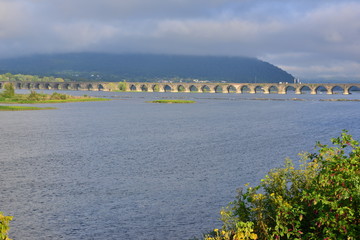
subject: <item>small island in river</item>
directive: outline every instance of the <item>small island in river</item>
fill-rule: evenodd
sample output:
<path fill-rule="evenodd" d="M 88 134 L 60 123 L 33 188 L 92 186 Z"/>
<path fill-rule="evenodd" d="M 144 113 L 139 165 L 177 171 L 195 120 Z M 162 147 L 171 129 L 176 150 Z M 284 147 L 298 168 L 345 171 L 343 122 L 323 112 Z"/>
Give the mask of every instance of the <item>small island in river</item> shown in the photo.
<path fill-rule="evenodd" d="M 22 106 L 1 106 L 0 104 L 0 111 L 18 111 L 35 110 L 48 110 L 55 109 L 57 108 L 49 107 L 38 107 Z"/>
<path fill-rule="evenodd" d="M 7 104 L 23 104 L 56 103 L 77 102 L 100 101 L 107 101 L 110 99 L 100 98 L 95 98 L 84 95 L 85 96 L 73 96 L 65 94 L 62 94 L 55 92 L 51 94 L 38 93 L 34 91 L 28 94 L 15 94 L 14 86 L 11 84 L 5 86 L 5 90 L 0 93 L 0 103 Z M 11 111 L 34 110 L 39 110 L 56 109 L 49 107 L 37 107 L 15 106 L 0 106 L 0 111 Z"/>

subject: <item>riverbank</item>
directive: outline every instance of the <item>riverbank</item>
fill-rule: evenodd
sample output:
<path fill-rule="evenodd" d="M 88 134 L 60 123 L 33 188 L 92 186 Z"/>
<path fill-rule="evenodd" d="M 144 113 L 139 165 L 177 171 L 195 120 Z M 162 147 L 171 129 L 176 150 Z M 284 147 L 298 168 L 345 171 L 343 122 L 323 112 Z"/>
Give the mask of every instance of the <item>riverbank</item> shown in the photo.
<path fill-rule="evenodd" d="M 0 106 L 0 111 L 20 111 L 37 110 L 52 110 L 57 108 L 49 107 L 36 107 L 20 106 Z"/>
<path fill-rule="evenodd" d="M 52 95 L 48 94 L 38 93 L 33 91 L 29 94 L 14 94 L 9 97 L 10 96 L 4 96 L 0 95 L 0 103 L 11 104 L 28 104 L 51 103 L 57 103 L 78 102 L 101 101 L 110 101 L 110 99 L 102 98 L 98 98 L 90 97 L 86 95 L 82 96 L 74 96 L 63 94 L 62 94 L 55 92 Z"/>

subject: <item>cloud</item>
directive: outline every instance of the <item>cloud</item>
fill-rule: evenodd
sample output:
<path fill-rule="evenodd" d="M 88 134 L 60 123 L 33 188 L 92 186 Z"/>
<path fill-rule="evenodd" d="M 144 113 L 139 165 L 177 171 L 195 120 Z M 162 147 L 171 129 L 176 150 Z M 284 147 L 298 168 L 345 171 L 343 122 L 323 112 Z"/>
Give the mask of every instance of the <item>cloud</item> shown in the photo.
<path fill-rule="evenodd" d="M 267 1 L 255 0 L 155 0 L 151 1 L 141 0 L 123 1 L 115 0 L 75 0 L 0 0 L 0 57 L 15 56 L 25 54 L 90 51 L 119 53 L 128 52 L 217 55 L 243 55 L 257 57 L 283 67 L 293 74 L 309 77 L 349 75 L 349 77 L 358 76 L 356 68 L 360 62 L 360 7 L 359 1 L 311 0 L 271 0 Z"/>
<path fill-rule="evenodd" d="M 0 1 L 0 39 L 8 39 L 15 38 L 19 36 L 22 36 L 28 25 L 27 22 L 27 18 L 30 16 L 26 8 L 26 5 L 15 2 L 9 1 Z"/>

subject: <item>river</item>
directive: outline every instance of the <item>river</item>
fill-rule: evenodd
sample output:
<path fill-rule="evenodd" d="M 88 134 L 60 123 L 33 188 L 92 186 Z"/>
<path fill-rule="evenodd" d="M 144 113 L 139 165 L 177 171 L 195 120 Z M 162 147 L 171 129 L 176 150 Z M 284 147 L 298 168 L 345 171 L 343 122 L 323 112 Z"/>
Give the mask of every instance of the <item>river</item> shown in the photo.
<path fill-rule="evenodd" d="M 343 128 L 356 138 L 360 139 L 360 102 L 343 101 L 333 102 L 318 100 L 333 98 L 360 99 L 360 92 L 349 95 L 276 95 L 172 93 L 136 93 L 80 92 L 68 92 L 79 95 L 85 94 L 112 98 L 114 101 L 50 104 L 45 106 L 56 106 L 57 110 L 9 112 L 0 112 L 0 184 L 0 209 L 4 214 L 14 216 L 11 226 L 10 237 L 17 240 L 64 239 L 68 240 L 89 239 L 188 239 L 220 226 L 219 210 L 235 198 L 236 189 L 247 183 L 257 184 L 270 168 L 281 166 L 285 158 L 289 157 L 297 161 L 299 152 L 313 151 L 316 140 L 329 144 L 330 138 L 339 136 Z M 145 102 L 162 98 L 186 99 L 195 100 L 195 104 L 155 104 Z M 292 98 L 301 98 L 307 101 L 283 101 Z M 253 98 L 267 98 L 262 100 L 253 100 Z"/>

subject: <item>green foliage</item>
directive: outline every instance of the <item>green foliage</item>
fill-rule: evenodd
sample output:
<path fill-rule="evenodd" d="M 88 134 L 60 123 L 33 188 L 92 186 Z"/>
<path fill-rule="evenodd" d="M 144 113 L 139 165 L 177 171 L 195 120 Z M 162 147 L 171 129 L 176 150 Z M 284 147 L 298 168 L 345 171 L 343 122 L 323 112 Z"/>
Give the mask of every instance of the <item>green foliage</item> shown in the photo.
<path fill-rule="evenodd" d="M 44 99 L 45 97 L 44 95 L 46 94 L 40 94 L 34 91 L 31 91 L 27 98 L 27 100 L 32 101 L 39 101 Z"/>
<path fill-rule="evenodd" d="M 38 93 L 35 91 L 30 91 L 32 92 L 28 95 L 27 100 L 32 101 L 37 101 L 54 100 L 66 100 L 69 96 L 65 94 L 62 94 L 55 92 L 50 95 Z"/>
<path fill-rule="evenodd" d="M 64 82 L 64 80 L 63 78 L 49 77 L 40 77 L 35 75 L 31 75 L 17 74 L 5 73 L 7 74 L 0 74 L 0 81 L 13 81 L 24 82 L 22 81 L 31 82 Z"/>
<path fill-rule="evenodd" d="M 76 96 L 72 96 L 64 94 L 57 93 L 55 92 L 51 95 L 36 92 L 32 90 L 30 94 L 15 94 L 14 97 L 10 98 L 4 98 L 0 93 L 0 103 L 19 103 L 23 104 L 44 103 L 55 103 L 74 102 L 78 102 L 99 101 L 108 101 L 111 99 L 99 98 L 94 98 L 86 96 L 82 97 Z"/>
<path fill-rule="evenodd" d="M 234 240 L 232 239 L 241 240 L 254 240 L 258 239 L 258 235 L 254 233 L 254 227 L 253 229 L 254 224 L 251 222 L 237 222 L 234 227 L 234 229 L 228 230 L 224 230 L 219 231 L 219 229 L 215 229 L 209 234 L 205 235 L 205 240 Z"/>
<path fill-rule="evenodd" d="M 62 94 L 55 92 L 50 96 L 50 100 L 65 100 L 69 97 L 65 94 Z"/>
<path fill-rule="evenodd" d="M 245 233 L 244 228 L 239 230 L 239 226 L 247 226 L 251 231 L 253 225 L 253 233 L 260 239 L 342 239 L 355 240 L 360 234 L 360 216 L 359 212 L 360 200 L 360 144 L 344 131 L 340 137 L 332 139 L 334 146 L 330 147 L 319 143 L 316 146 L 319 152 L 311 154 L 302 154 L 302 164 L 296 170 L 291 160 L 286 160 L 284 167 L 271 170 L 258 186 L 252 187 L 246 185 L 246 189 L 240 189 L 236 200 L 226 208 L 221 211 L 223 225 L 221 238 L 208 238 L 212 239 L 247 239 L 238 237 L 239 232 Z M 230 238 L 225 238 L 230 234 Z M 245 225 L 251 223 L 252 225 Z"/>
<path fill-rule="evenodd" d="M 10 240 L 12 239 L 8 238 L 8 232 L 10 228 L 9 226 L 9 222 L 13 219 L 12 218 L 11 216 L 4 216 L 2 212 L 0 212 L 0 240 Z"/>
<path fill-rule="evenodd" d="M 0 111 L 17 111 L 34 110 L 44 110 L 55 109 L 57 108 L 49 107 L 37 107 L 21 106 L 1 106 L 0 104 Z"/>
<path fill-rule="evenodd" d="M 303 200 L 309 207 L 313 211 L 313 215 L 308 214 L 305 219 L 311 223 L 310 228 L 312 232 L 307 235 L 312 238 L 316 238 L 322 236 L 332 239 L 343 239 L 350 238 L 354 239 L 360 236 L 360 215 L 359 211 L 360 205 L 360 151 L 359 142 L 354 140 L 351 136 L 344 132 L 341 137 L 334 139 L 332 143 L 340 147 L 331 147 L 318 143 L 317 145 L 320 149 L 318 154 L 313 154 L 309 156 L 312 161 L 318 163 L 321 167 L 319 172 L 312 183 L 304 192 Z"/>
<path fill-rule="evenodd" d="M 7 98 L 11 98 L 15 96 L 15 89 L 13 85 L 14 84 L 8 83 L 4 85 L 4 90 L 1 94 L 2 97 Z"/>
<path fill-rule="evenodd" d="M 119 90 L 122 91 L 126 91 L 127 89 L 127 85 L 126 81 L 122 81 L 124 82 L 119 82 L 118 87 Z"/>

